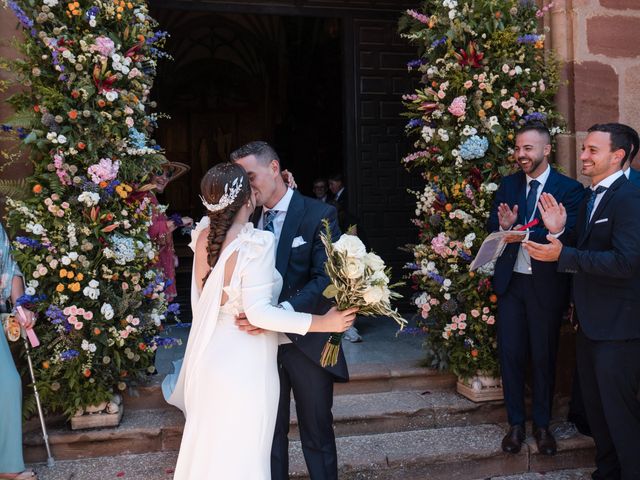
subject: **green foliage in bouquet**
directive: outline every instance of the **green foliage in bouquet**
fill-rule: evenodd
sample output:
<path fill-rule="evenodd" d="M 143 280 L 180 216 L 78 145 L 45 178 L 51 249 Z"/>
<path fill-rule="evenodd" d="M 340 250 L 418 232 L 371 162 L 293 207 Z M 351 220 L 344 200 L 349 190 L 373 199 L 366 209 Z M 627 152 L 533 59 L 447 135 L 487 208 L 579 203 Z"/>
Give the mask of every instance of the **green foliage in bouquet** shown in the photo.
<path fill-rule="evenodd" d="M 415 262 L 409 265 L 411 278 L 417 293 L 413 299 L 419 311 L 419 324 L 427 333 L 426 348 L 430 366 L 450 370 L 462 378 L 473 377 L 478 370 L 493 376 L 499 373 L 495 336 L 496 296 L 492 292 L 490 282 L 493 266 L 474 272 L 469 271 L 469 264 L 486 236 L 485 225 L 490 212 L 493 196 L 502 175 L 513 171 L 511 156 L 515 129 L 526 122 L 541 121 L 548 125 L 554 135 L 560 132 L 560 118 L 553 108 L 553 100 L 559 84 L 558 63 L 553 54 L 545 48 L 545 35 L 540 33 L 540 19 L 549 7 L 539 9 L 534 0 L 426 0 L 418 11 L 409 9 L 399 21 L 403 37 L 418 45 L 421 57 L 408 63 L 409 71 L 420 73 L 420 86 L 414 93 L 403 96 L 408 122 L 405 132 L 415 139 L 414 151 L 401 160 L 407 168 L 419 172 L 426 183 L 423 191 L 414 192 L 417 198 L 415 225 L 419 228 L 419 243 L 412 246 Z"/>
<path fill-rule="evenodd" d="M 22 28 L 23 39 L 16 43 L 21 58 L 2 62 L 12 73 L 14 81 L 24 88 L 8 100 L 17 113 L 2 125 L 2 135 L 13 136 L 30 155 L 35 173 L 26 180 L 28 196 L 24 199 L 12 198 L 7 200 L 8 226 L 14 234 L 14 255 L 26 279 L 26 294 L 17 302 L 38 313 L 36 331 L 43 345 L 33 351 L 39 393 L 46 408 L 73 415 L 78 409 L 110 399 L 114 392 L 153 370 L 153 355 L 158 346 L 174 342 L 157 334 L 169 307 L 164 292 L 166 281 L 154 266 L 158 250 L 147 234 L 153 216 L 159 209 L 153 196 L 139 185 L 165 160 L 159 148 L 148 138 L 158 119 L 149 98 L 157 63 L 166 34 L 158 31 L 144 1 L 89 0 L 65 2 L 57 0 L 10 0 L 5 4 L 13 10 Z M 27 401 L 26 414 L 33 408 L 33 401 Z"/>

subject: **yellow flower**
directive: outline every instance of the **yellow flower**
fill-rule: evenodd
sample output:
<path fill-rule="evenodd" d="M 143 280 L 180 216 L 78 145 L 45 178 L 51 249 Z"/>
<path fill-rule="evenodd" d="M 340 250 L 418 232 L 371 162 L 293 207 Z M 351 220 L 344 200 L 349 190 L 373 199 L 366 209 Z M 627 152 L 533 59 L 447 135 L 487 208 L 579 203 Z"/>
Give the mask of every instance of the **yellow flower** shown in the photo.
<path fill-rule="evenodd" d="M 61 283 L 56 286 L 56 292 L 60 293 L 60 292 L 64 291 L 65 286 Z"/>
<path fill-rule="evenodd" d="M 73 292 L 77 292 L 80 291 L 80 284 L 79 282 L 76 282 L 69 284 L 68 288 Z"/>
<path fill-rule="evenodd" d="M 488 109 L 490 109 L 493 105 L 492 101 L 488 100 L 484 102 L 484 106 L 483 104 L 485 110 Z"/>
<path fill-rule="evenodd" d="M 82 273 L 78 273 L 76 276 L 76 280 L 78 281 L 82 281 L 84 277 Z"/>
<path fill-rule="evenodd" d="M 67 273 L 66 269 L 62 269 L 59 271 L 59 275 L 62 279 L 63 278 L 67 277 Z"/>
<path fill-rule="evenodd" d="M 67 274 L 67 279 L 73 279 L 74 275 L 74 272 L 70 271 L 68 271 Z"/>
<path fill-rule="evenodd" d="M 480 118 L 484 118 L 486 116 L 486 112 L 484 110 L 480 110 L 478 113 L 478 115 Z"/>

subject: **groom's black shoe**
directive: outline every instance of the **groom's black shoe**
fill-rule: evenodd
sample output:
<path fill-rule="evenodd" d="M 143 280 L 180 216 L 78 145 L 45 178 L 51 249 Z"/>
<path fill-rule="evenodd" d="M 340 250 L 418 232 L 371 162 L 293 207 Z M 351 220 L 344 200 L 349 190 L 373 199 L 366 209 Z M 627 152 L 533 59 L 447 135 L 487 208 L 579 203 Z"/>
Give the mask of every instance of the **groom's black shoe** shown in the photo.
<path fill-rule="evenodd" d="M 534 426 L 534 437 L 536 441 L 537 446 L 540 453 L 546 455 L 555 455 L 557 451 L 557 445 L 555 439 L 553 435 L 548 428 L 541 428 Z"/>
<path fill-rule="evenodd" d="M 513 425 L 505 436 L 502 441 L 502 450 L 507 453 L 518 453 L 521 449 L 522 444 L 525 439 L 525 430 L 523 425 Z"/>

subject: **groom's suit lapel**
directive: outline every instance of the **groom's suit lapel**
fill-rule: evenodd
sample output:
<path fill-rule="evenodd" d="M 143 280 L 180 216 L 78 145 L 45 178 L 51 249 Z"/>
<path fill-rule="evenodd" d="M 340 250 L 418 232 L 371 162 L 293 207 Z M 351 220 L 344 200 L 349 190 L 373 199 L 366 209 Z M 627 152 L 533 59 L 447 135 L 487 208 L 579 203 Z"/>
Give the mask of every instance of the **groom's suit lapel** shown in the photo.
<path fill-rule="evenodd" d="M 295 190 L 292 197 L 287 211 L 284 224 L 281 233 L 277 249 L 276 260 L 276 268 L 283 278 L 285 277 L 291 251 L 292 242 L 304 217 L 304 201 L 301 195 Z"/>

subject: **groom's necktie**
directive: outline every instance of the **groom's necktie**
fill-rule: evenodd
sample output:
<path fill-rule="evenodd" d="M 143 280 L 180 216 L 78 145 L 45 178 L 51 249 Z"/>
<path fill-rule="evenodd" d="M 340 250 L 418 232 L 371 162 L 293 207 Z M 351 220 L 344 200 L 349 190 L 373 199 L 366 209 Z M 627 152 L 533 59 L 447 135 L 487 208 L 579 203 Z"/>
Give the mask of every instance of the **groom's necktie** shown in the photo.
<path fill-rule="evenodd" d="M 275 234 L 274 221 L 276 216 L 278 212 L 277 210 L 269 210 L 264 213 L 263 222 L 263 230 L 270 231 L 270 232 Z"/>
<path fill-rule="evenodd" d="M 526 198 L 526 214 L 525 223 L 529 222 L 535 210 L 537 197 L 537 192 L 539 185 L 540 187 L 540 182 L 534 179 L 529 182 L 530 188 Z"/>
<path fill-rule="evenodd" d="M 606 191 L 608 188 L 601 185 L 596 188 L 596 189 L 591 191 L 591 194 L 587 204 L 586 211 L 586 222 L 587 226 L 590 223 L 591 217 L 595 204 L 598 195 Z"/>

